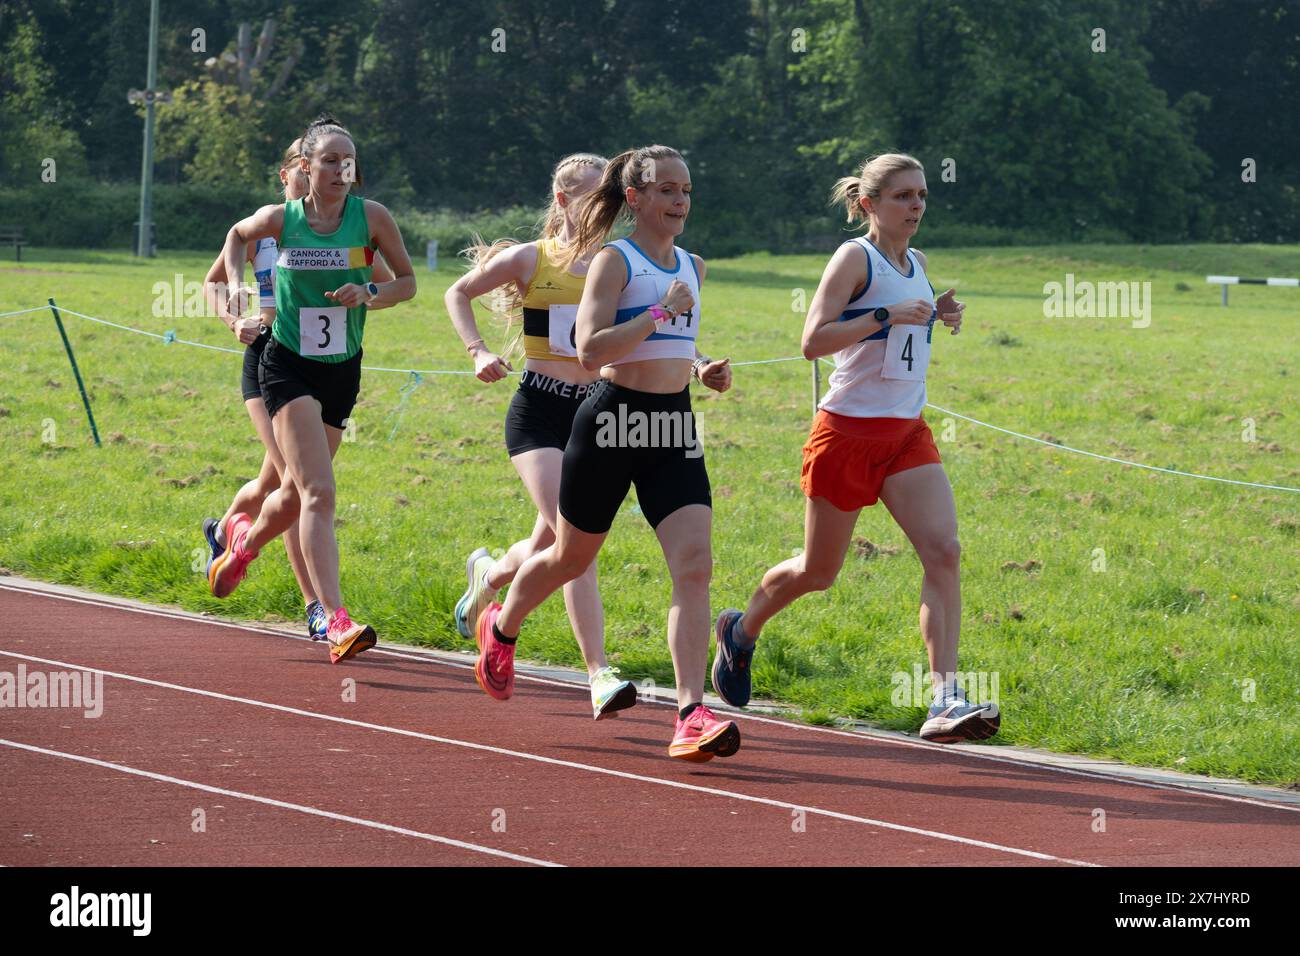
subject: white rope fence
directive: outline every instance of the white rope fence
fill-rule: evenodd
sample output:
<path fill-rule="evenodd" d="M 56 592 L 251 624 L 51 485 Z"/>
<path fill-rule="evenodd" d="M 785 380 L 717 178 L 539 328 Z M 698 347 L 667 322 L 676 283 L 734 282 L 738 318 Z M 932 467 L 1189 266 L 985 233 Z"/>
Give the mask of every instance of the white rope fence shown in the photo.
<path fill-rule="evenodd" d="M 1018 438 L 1086 457 L 1160 473 L 1246 487 L 1295 493 L 1300 493 L 1300 488 L 1244 481 L 1156 466 L 1092 452 L 1018 432 L 964 415 L 928 402 L 927 407 L 970 423 Z M 244 350 L 211 345 L 178 338 L 171 332 L 160 334 L 123 325 L 75 311 L 60 305 L 59 309 L 62 313 L 76 316 L 85 320 L 132 333 L 162 340 L 166 344 L 175 343 L 238 355 Z M 362 366 L 365 371 L 411 375 L 413 381 L 404 387 L 403 404 L 412 384 L 418 386 L 423 375 L 475 375 L 469 370 L 429 369 L 425 370 Z M 793 356 L 731 363 L 732 367 L 756 366 L 806 360 L 801 356 Z M 48 310 L 49 305 L 1 313 L 0 318 Z"/>
<path fill-rule="evenodd" d="M 1095 453 L 1013 431 L 954 412 L 928 402 L 928 406 L 942 413 L 1003 433 L 1065 451 L 1102 460 L 1162 473 L 1257 488 L 1300 493 L 1300 488 L 1295 488 L 1250 482 L 1182 471 L 1150 465 Z"/>

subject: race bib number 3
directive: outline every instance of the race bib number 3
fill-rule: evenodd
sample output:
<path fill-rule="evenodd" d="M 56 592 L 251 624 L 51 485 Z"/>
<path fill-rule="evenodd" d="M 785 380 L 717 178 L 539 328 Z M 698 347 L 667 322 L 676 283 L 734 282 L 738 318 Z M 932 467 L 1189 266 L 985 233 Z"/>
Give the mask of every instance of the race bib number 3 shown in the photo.
<path fill-rule="evenodd" d="M 307 356 L 336 355 L 345 353 L 347 344 L 347 308 L 343 306 L 325 307 L 299 308 L 300 354 Z"/>
<path fill-rule="evenodd" d="M 881 371 L 882 378 L 920 381 L 925 380 L 930 354 L 930 326 L 908 325 L 891 325 L 886 343 L 884 359 Z"/>
<path fill-rule="evenodd" d="M 577 356 L 575 327 L 578 308 L 577 304 L 551 304 L 548 311 L 549 348 L 552 354 L 560 356 L 573 357 Z"/>

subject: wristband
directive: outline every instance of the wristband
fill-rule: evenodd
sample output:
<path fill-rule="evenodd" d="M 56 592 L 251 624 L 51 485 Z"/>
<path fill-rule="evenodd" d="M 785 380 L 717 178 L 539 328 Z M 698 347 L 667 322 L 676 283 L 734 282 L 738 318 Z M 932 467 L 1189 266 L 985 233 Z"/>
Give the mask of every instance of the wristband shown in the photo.
<path fill-rule="evenodd" d="M 485 347 L 484 339 L 480 338 L 466 346 L 466 351 L 472 354 L 474 350 L 480 347 Z"/>
<path fill-rule="evenodd" d="M 675 318 L 675 314 L 658 304 L 650 306 L 647 311 L 652 315 L 657 323 L 661 322 L 670 321 Z"/>

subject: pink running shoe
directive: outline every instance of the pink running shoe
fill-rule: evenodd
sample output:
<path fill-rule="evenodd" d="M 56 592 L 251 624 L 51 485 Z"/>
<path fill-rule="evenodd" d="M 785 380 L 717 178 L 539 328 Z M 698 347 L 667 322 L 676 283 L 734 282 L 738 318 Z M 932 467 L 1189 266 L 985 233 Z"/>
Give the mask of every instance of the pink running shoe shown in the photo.
<path fill-rule="evenodd" d="M 226 598 L 246 576 L 248 566 L 259 554 L 245 550 L 244 543 L 253 523 L 247 514 L 236 513 L 229 518 L 223 530 L 225 540 L 229 543 L 229 547 L 211 563 L 208 574 L 211 593 L 218 598 Z"/>
<path fill-rule="evenodd" d="M 492 629 L 504 608 L 500 603 L 493 602 L 480 614 L 476 623 L 476 640 L 480 653 L 474 669 L 477 683 L 489 696 L 502 701 L 509 699 L 513 693 L 515 644 L 503 644 L 495 636 Z"/>
<path fill-rule="evenodd" d="M 374 646 L 377 642 L 376 632 L 369 626 L 352 622 L 345 608 L 339 607 L 336 611 L 328 626 L 326 637 L 331 663 L 337 664 L 358 654 Z"/>
<path fill-rule="evenodd" d="M 685 720 L 678 718 L 674 737 L 669 747 L 669 756 L 694 762 L 706 762 L 715 756 L 728 757 L 735 754 L 740 748 L 740 730 L 733 720 L 720 721 L 705 704 L 699 704 Z"/>

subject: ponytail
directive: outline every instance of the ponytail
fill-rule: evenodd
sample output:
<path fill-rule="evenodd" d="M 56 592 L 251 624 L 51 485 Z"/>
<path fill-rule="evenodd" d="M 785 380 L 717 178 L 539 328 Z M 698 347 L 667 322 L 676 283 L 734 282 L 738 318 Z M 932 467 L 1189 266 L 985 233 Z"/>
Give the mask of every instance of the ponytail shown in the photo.
<path fill-rule="evenodd" d="M 861 180 L 858 176 L 841 177 L 832 189 L 830 204 L 834 205 L 845 204 L 848 224 L 852 224 L 858 220 L 866 218 L 866 213 L 860 203 L 861 189 Z"/>

